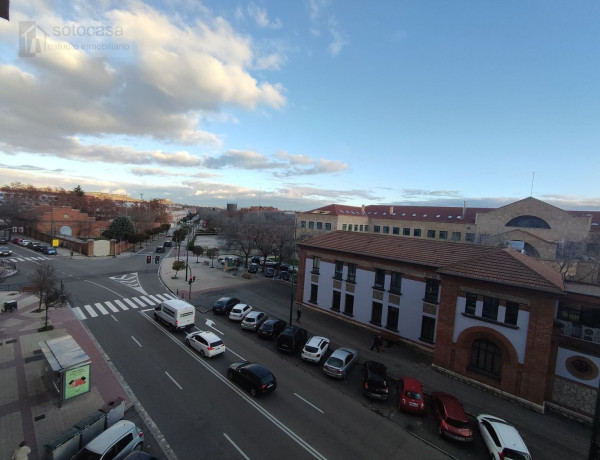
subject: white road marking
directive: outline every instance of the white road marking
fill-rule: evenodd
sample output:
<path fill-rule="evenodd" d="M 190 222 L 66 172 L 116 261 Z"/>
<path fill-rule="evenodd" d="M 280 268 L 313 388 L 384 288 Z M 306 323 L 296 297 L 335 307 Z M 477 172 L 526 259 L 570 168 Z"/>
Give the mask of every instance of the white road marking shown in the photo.
<path fill-rule="evenodd" d="M 165 372 L 165 373 L 173 382 L 181 391 L 182 389 L 182 388 L 172 376 L 166 371 Z"/>
<path fill-rule="evenodd" d="M 307 400 L 296 393 L 293 393 L 296 397 L 300 399 L 313 408 L 323 414 L 324 414 L 324 412 L 316 406 L 311 403 Z"/>
<path fill-rule="evenodd" d="M 229 441 L 242 457 L 247 460 L 251 460 L 250 459 L 233 441 L 226 433 L 223 433 L 224 437 Z"/>
<path fill-rule="evenodd" d="M 136 344 L 141 348 L 142 348 L 142 345 L 136 340 L 134 336 L 131 336 L 131 337 Z"/>
<path fill-rule="evenodd" d="M 132 308 L 137 309 L 138 307 L 138 305 L 137 305 L 129 299 L 127 298 L 125 298 L 124 301 L 132 307 Z"/>
<path fill-rule="evenodd" d="M 209 319 L 206 319 L 206 323 L 205 324 L 209 327 L 213 329 L 219 333 L 220 334 L 222 335 L 225 334 L 214 327 L 215 322 Z"/>
<path fill-rule="evenodd" d="M 147 297 L 145 296 L 140 296 L 141 299 L 146 302 L 150 305 L 154 305 L 156 303 Z"/>
<path fill-rule="evenodd" d="M 88 280 L 84 280 L 84 281 L 102 288 L 107 290 L 113 293 L 119 297 L 123 298 L 125 297 L 116 292 L 99 284 Z"/>
<path fill-rule="evenodd" d="M 81 320 L 85 320 L 86 318 L 85 316 L 79 307 L 74 307 L 72 309 L 76 317 L 81 321 Z"/>
<path fill-rule="evenodd" d="M 104 315 L 108 314 L 108 311 L 99 303 L 95 303 L 96 308 Z"/>
<path fill-rule="evenodd" d="M 153 295 L 148 295 L 148 297 L 154 301 L 156 303 L 161 303 L 162 299 L 160 299 L 156 297 Z"/>
<path fill-rule="evenodd" d="M 92 309 L 91 305 L 84 305 L 84 307 L 87 311 L 90 316 L 92 317 L 96 317 L 99 315 Z"/>
<path fill-rule="evenodd" d="M 170 300 L 166 295 L 160 294 L 158 294 L 154 295 L 163 301 Z"/>
<path fill-rule="evenodd" d="M 119 311 L 119 309 L 113 305 L 110 301 L 106 301 L 105 303 L 108 307 L 109 309 L 115 313 L 118 313 Z M 98 305 L 97 303 L 96 305 Z"/>
<path fill-rule="evenodd" d="M 129 310 L 129 308 L 121 301 L 117 299 L 115 302 L 122 310 Z"/>
<path fill-rule="evenodd" d="M 177 297 L 171 294 L 164 294 L 164 296 L 171 300 L 177 299 Z"/>
<path fill-rule="evenodd" d="M 146 307 L 147 305 L 136 297 L 133 297 L 132 300 L 136 302 L 142 307 Z"/>
<path fill-rule="evenodd" d="M 116 322 L 118 322 L 118 320 L 115 316 L 111 314 L 112 315 L 110 315 L 112 319 Z"/>

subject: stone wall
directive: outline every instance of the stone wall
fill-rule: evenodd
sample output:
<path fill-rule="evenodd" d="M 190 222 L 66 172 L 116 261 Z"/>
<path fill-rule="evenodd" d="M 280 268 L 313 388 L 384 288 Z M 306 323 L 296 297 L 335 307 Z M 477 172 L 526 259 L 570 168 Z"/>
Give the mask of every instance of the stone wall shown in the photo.
<path fill-rule="evenodd" d="M 552 396 L 552 402 L 562 407 L 565 407 L 574 411 L 579 412 L 591 417 L 594 415 L 597 390 L 593 388 L 555 375 Z"/>

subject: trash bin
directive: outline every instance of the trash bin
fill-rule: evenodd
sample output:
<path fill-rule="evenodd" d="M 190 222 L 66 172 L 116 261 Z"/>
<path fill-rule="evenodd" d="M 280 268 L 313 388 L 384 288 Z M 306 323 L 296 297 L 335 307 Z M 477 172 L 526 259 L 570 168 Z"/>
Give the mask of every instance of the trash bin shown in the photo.
<path fill-rule="evenodd" d="M 16 300 L 12 300 L 10 301 L 5 301 L 4 304 L 4 311 L 7 312 L 12 312 L 17 310 L 17 302 Z"/>
<path fill-rule="evenodd" d="M 108 428 L 118 421 L 122 420 L 124 417 L 125 405 L 125 401 L 122 397 L 118 397 L 113 401 L 109 402 L 98 410 L 106 415 L 106 419 L 105 428 Z"/>

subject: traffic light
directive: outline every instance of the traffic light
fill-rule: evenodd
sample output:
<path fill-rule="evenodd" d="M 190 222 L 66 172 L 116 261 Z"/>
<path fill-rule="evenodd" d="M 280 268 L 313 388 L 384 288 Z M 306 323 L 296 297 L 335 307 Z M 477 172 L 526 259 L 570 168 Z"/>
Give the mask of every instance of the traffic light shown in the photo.
<path fill-rule="evenodd" d="M 146 262 L 148 264 L 150 264 L 152 261 L 152 257 L 151 255 L 147 255 Z"/>
<path fill-rule="evenodd" d="M 156 255 L 158 256 L 155 256 L 155 264 L 159 264 L 160 260 L 160 256 Z"/>

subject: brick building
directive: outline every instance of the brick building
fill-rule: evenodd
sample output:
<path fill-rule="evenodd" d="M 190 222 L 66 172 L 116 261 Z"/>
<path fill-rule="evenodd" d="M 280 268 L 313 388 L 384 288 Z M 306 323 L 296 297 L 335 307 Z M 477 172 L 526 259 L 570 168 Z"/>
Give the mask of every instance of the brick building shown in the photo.
<path fill-rule="evenodd" d="M 382 235 L 337 231 L 324 234 L 299 244 L 299 274 L 297 298 L 300 303 L 324 310 L 345 320 L 363 324 L 391 339 L 409 342 L 429 350 L 433 357 L 433 365 L 440 370 L 521 401 L 538 410 L 543 410 L 548 402 L 587 417 L 593 413 L 596 390 L 600 381 L 600 290 L 598 286 L 565 282 L 561 274 L 545 264 L 514 249 L 409 238 L 392 238 Z"/>

